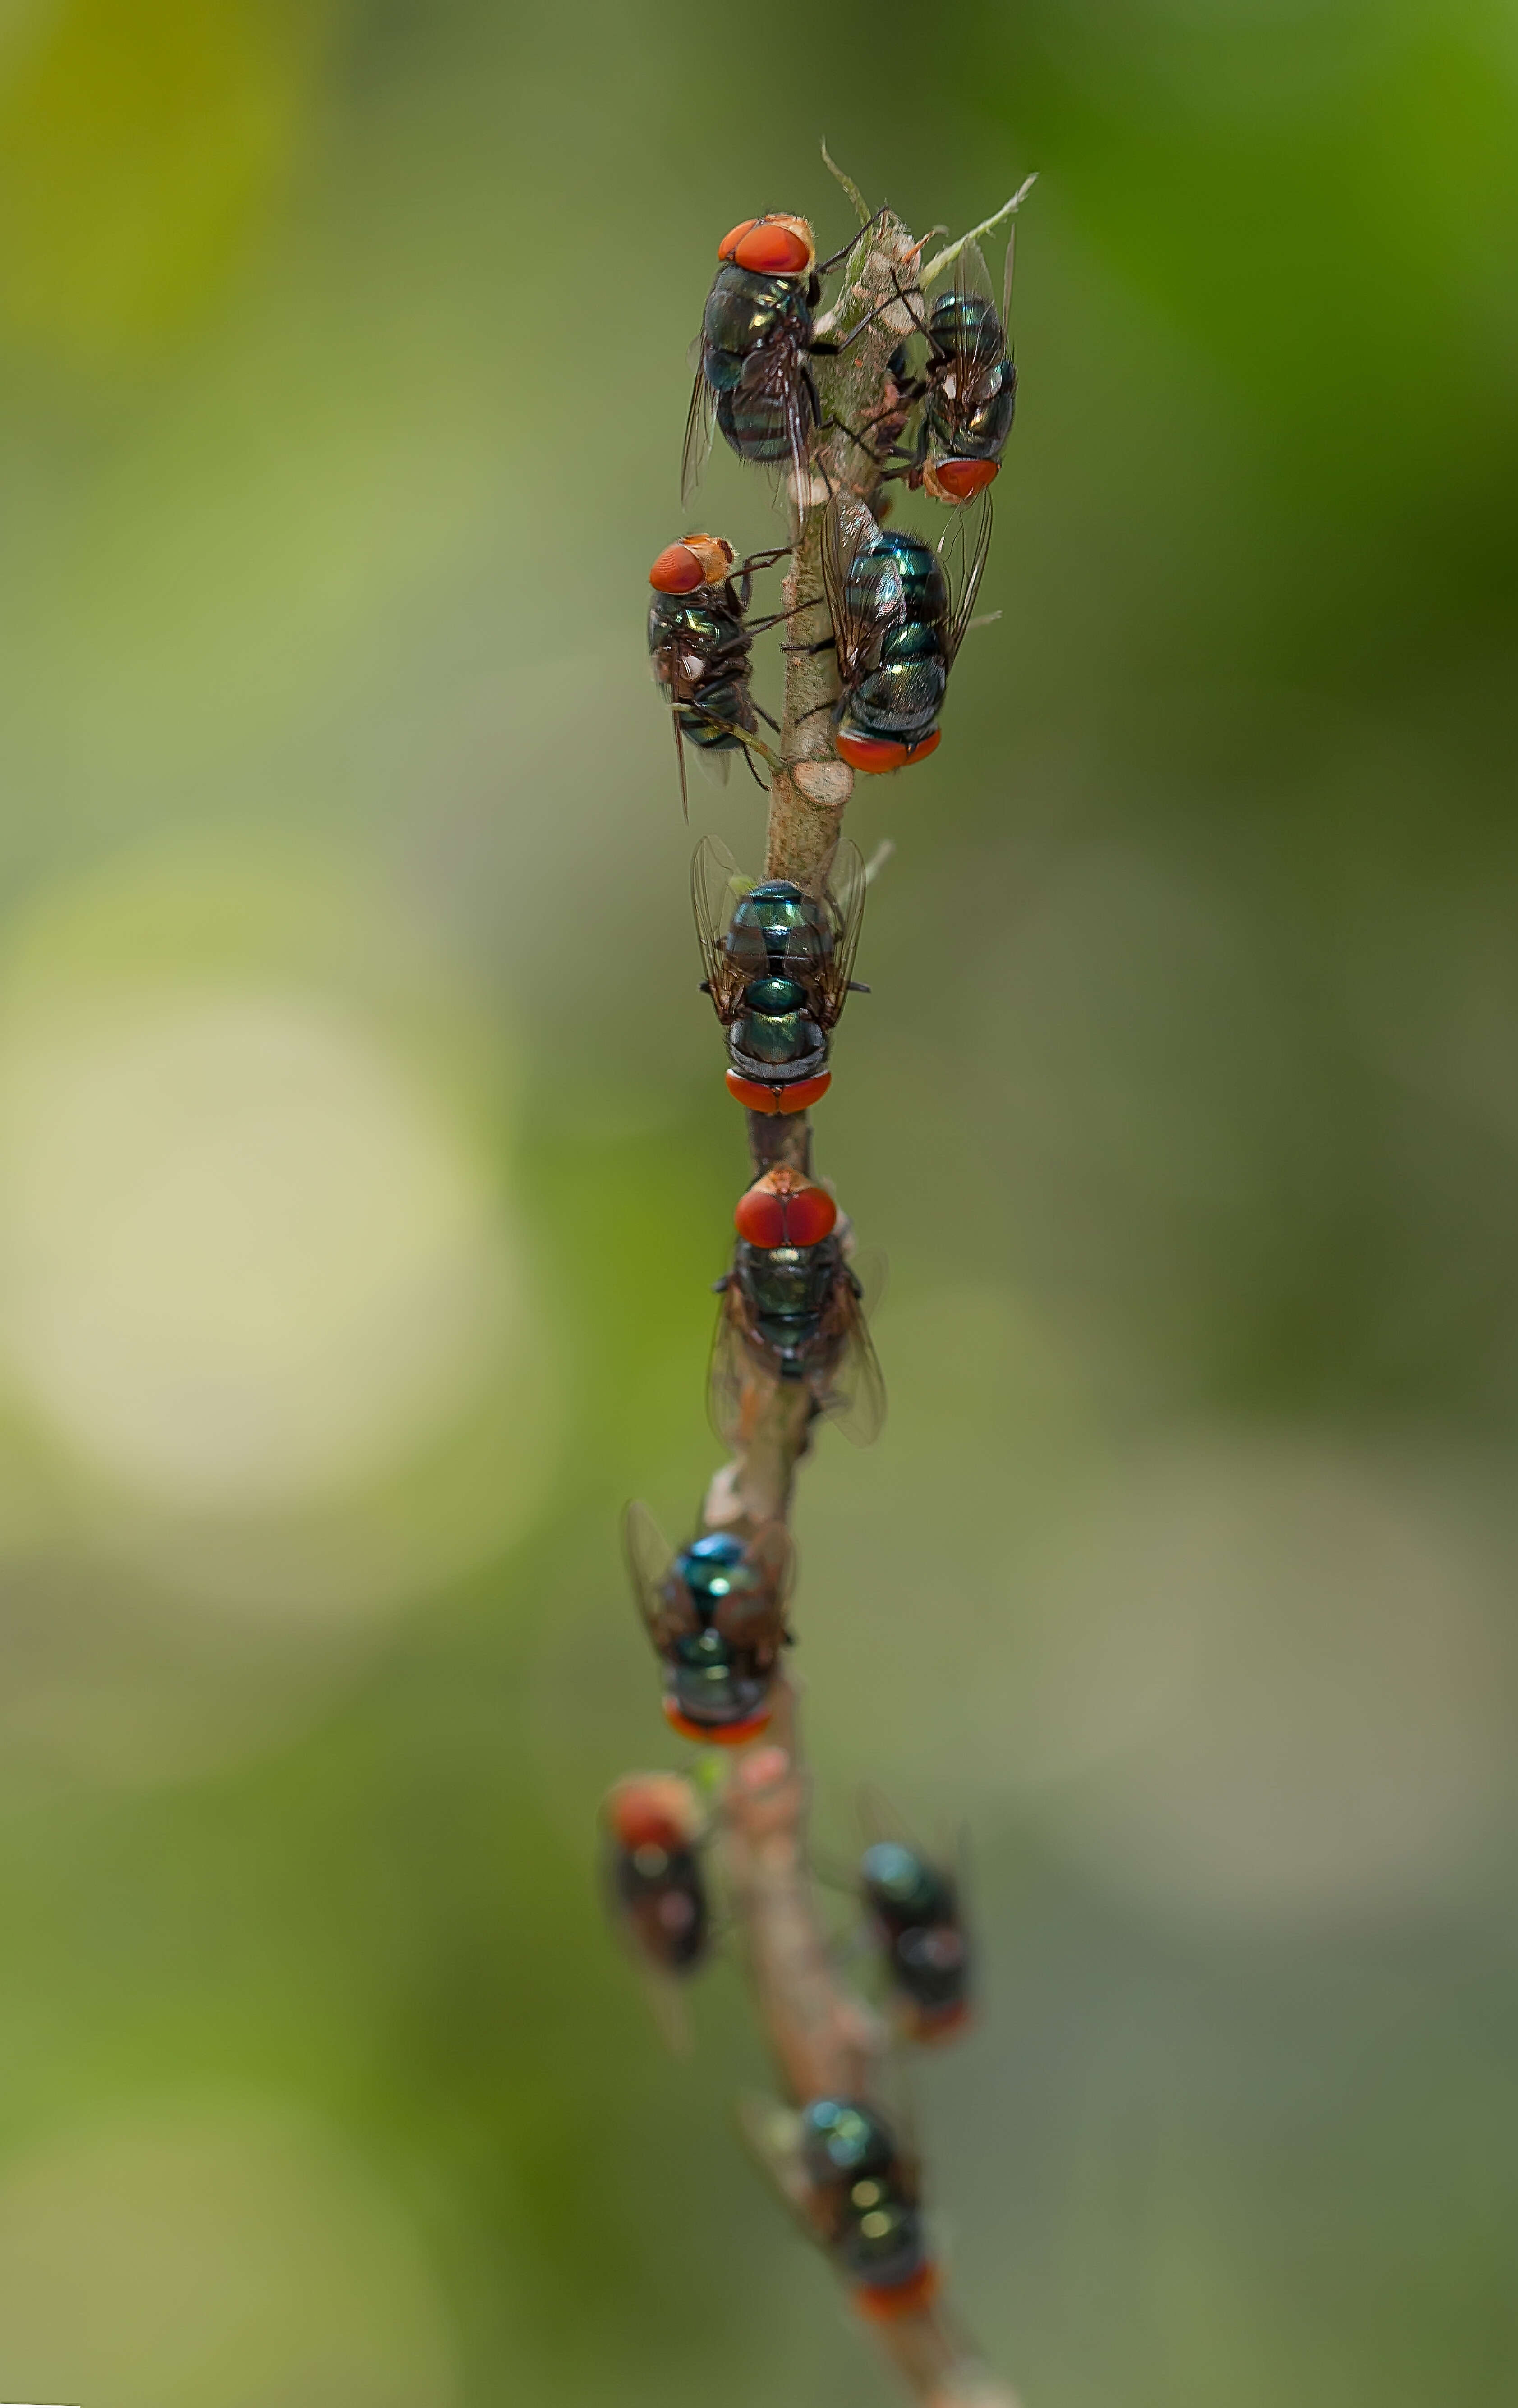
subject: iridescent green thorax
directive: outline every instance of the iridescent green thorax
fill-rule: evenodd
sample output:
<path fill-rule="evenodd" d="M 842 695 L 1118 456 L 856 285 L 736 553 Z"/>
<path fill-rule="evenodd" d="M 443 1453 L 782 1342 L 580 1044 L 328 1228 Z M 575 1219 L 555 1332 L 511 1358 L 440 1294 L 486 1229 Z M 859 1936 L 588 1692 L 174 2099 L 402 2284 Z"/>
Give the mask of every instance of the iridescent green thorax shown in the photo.
<path fill-rule="evenodd" d="M 751 1651 L 733 1643 L 715 1625 L 715 1618 L 729 1597 L 752 1597 L 763 1588 L 763 1577 L 738 1539 L 719 1532 L 695 1541 L 676 1556 L 673 1572 L 685 1584 L 701 1627 L 676 1639 L 672 1650 L 673 1692 L 680 1709 L 695 1722 L 715 1725 L 739 1720 L 756 1712 L 770 1687 L 768 1677 L 757 1669 Z"/>
<path fill-rule="evenodd" d="M 949 605 L 947 581 L 940 559 L 930 542 L 904 529 L 883 528 L 863 557 L 862 566 L 879 575 L 895 574 L 907 619 L 911 622 L 937 622 L 947 617 Z"/>
<path fill-rule="evenodd" d="M 724 1599 L 733 1593 L 750 1594 L 760 1585 L 759 1573 L 746 1559 L 744 1542 L 730 1534 L 716 1533 L 696 1540 L 676 1557 L 674 1570 L 683 1581 L 701 1619 L 706 1622 Z"/>
<path fill-rule="evenodd" d="M 703 371 L 716 391 L 730 390 L 739 382 L 745 359 L 755 351 L 786 337 L 803 349 L 812 334 L 812 310 L 805 287 L 793 278 L 753 272 L 726 262 L 718 270 L 704 308 L 702 326 Z"/>
<path fill-rule="evenodd" d="M 685 651 L 708 656 L 733 646 L 747 648 L 748 640 L 743 620 L 716 598 L 726 592 L 726 588 L 710 588 L 696 595 L 655 595 L 648 614 L 648 646 L 651 653 L 675 640 Z"/>
<path fill-rule="evenodd" d="M 891 1920 L 905 1919 L 920 1923 L 951 1919 L 956 1905 L 950 1887 L 932 1866 L 911 1850 L 895 1842 L 884 1842 L 867 1848 L 860 1864 L 860 1881 L 873 1905 Z"/>
<path fill-rule="evenodd" d="M 714 585 L 690 595 L 656 595 L 650 606 L 647 626 L 648 643 L 657 679 L 674 701 L 683 735 L 700 747 L 717 751 L 735 750 L 741 739 L 730 731 L 735 727 L 751 731 L 757 724 L 747 682 L 751 642 L 742 616 L 730 604 L 731 588 Z"/>
<path fill-rule="evenodd" d="M 827 914 L 818 901 L 788 880 L 767 881 L 750 889 L 734 909 L 725 940 L 726 953 L 741 968 L 756 978 L 785 979 L 816 966 L 831 953 L 832 939 Z"/>
<path fill-rule="evenodd" d="M 907 2281 L 922 2267 L 924 2255 L 920 2219 L 888 2126 L 873 2110 L 856 2101 L 829 2098 L 811 2101 L 802 2112 L 801 2157 L 807 2178 L 831 2204 L 834 2248 L 852 2275 L 861 2282 L 886 2288 Z"/>

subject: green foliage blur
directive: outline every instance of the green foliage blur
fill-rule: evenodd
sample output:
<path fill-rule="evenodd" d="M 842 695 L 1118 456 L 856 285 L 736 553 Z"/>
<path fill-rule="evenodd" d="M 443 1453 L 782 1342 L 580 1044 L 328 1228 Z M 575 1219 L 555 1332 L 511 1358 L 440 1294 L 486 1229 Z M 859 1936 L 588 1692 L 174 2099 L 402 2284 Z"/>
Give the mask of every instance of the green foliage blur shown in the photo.
<path fill-rule="evenodd" d="M 599 1913 L 594 1810 L 616 1773 L 678 1759 L 618 1567 L 616 1513 L 633 1493 L 682 1536 L 716 1456 L 701 1401 L 712 1301 L 745 1156 L 686 915 L 687 853 L 706 826 L 757 861 L 761 797 L 695 777 L 688 831 L 643 650 L 645 564 L 675 534 L 688 348 L 723 230 L 762 208 L 805 209 L 831 248 L 850 222 L 817 143 L 919 226 L 974 222 L 1038 167 L 1019 245 L 1019 401 L 986 592 L 932 764 L 859 794 L 854 833 L 897 848 L 873 896 L 819 1158 L 892 1277 L 877 1326 L 894 1418 L 870 1455 L 825 1433 L 804 1478 L 797 1622 L 823 1851 L 845 1861 L 867 1780 L 925 1837 L 968 1834 L 986 1974 L 977 2032 L 913 2083 L 929 2181 L 969 2320 L 1034 2408 L 1488 2408 L 1513 2380 L 1518 2044 L 1511 1918 L 1518 1373 L 1518 850 L 1512 784 L 1518 482 L 1518 28 L 1499 0 L 1055 0 L 671 13 L 640 0 L 9 0 L 0 15 L 0 2395 L 106 2408 L 863 2407 L 886 2381 L 735 2145 L 730 2102 L 764 2071 L 730 1960 L 695 1998 L 696 2054 L 673 2062 Z M 748 548 L 773 539 L 766 491 L 716 459 L 696 514 Z"/>

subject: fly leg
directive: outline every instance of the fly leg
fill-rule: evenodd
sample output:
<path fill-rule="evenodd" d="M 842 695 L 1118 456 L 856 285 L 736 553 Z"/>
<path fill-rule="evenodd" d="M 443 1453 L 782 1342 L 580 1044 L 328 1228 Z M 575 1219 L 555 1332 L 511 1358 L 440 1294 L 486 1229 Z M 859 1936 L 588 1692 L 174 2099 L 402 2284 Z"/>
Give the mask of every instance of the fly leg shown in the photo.
<path fill-rule="evenodd" d="M 846 351 L 894 302 L 879 302 L 847 336 L 835 339 L 831 337 L 814 338 L 806 347 L 809 354 L 814 357 L 836 357 Z"/>
<path fill-rule="evenodd" d="M 889 214 L 889 207 L 883 207 L 856 232 L 849 241 L 829 258 L 817 263 L 813 272 L 819 277 L 829 273 L 850 254 L 875 226 L 878 225 Z"/>
<path fill-rule="evenodd" d="M 747 556 L 728 581 L 733 588 L 740 614 L 746 614 L 751 595 L 753 576 L 789 556 L 793 547 L 788 545 Z M 774 624 L 773 618 L 759 624 Z"/>

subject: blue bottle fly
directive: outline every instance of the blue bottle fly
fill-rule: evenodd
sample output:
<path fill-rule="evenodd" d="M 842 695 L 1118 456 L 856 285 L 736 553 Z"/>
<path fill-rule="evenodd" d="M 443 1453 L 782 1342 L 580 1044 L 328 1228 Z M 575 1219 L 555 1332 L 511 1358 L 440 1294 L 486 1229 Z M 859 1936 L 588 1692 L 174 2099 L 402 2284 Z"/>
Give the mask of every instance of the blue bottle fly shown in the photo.
<path fill-rule="evenodd" d="M 701 1859 L 702 1817 L 695 1791 L 678 1773 L 645 1773 L 626 1777 L 609 1793 L 603 1808 L 605 1888 L 613 1917 L 635 1956 L 655 1972 L 686 1976 L 698 1969 L 710 1952 L 711 1916 Z"/>
<path fill-rule="evenodd" d="M 857 769 L 876 772 L 906 767 L 928 756 L 939 741 L 938 721 L 954 661 L 969 625 L 989 548 L 991 525 L 989 497 L 981 503 L 955 595 L 937 549 L 908 530 L 882 529 L 867 509 L 850 494 L 832 497 L 824 517 L 822 550 L 823 580 L 836 649 L 842 692 L 833 709 L 838 753 Z"/>
<path fill-rule="evenodd" d="M 661 551 L 649 571 L 653 596 L 647 619 L 647 641 L 655 679 L 672 711 L 683 807 L 689 817 L 684 747 L 688 740 L 725 771 L 730 754 L 742 750 L 752 772 L 752 754 L 744 738 L 756 733 L 760 716 L 773 728 L 776 723 L 755 703 L 750 688 L 750 658 L 753 636 L 781 622 L 784 612 L 748 619 L 753 576 L 787 556 L 788 546 L 736 561 L 733 547 L 723 538 L 694 532 Z"/>
<path fill-rule="evenodd" d="M 725 1531 L 701 1536 L 676 1553 L 662 1537 L 646 1508 L 636 1502 L 628 1507 L 624 1524 L 627 1557 L 639 1611 L 664 1670 L 664 1713 L 682 1736 L 718 1744 L 742 1743 L 765 1727 L 771 1715 L 770 1697 L 780 1650 L 788 1640 L 786 1603 L 793 1573 L 793 1547 L 783 1525 L 771 1523 L 746 1541 Z"/>
<path fill-rule="evenodd" d="M 874 2107 L 847 2098 L 818 2098 L 801 2110 L 800 2166 L 810 2186 L 820 2235 L 839 2264 L 865 2295 L 862 2303 L 886 2315 L 924 2302 L 934 2286 L 934 2274 L 923 2234 L 916 2168 L 899 2146 L 887 2122 Z"/>
<path fill-rule="evenodd" d="M 970 1951 L 956 1883 L 949 1874 L 911 1847 L 893 1840 L 881 1840 L 867 1847 L 860 1865 L 860 1888 L 881 1950 L 887 1978 L 900 2019 L 909 2037 L 920 2041 L 943 2040 L 963 2026 L 969 2012 Z"/>
<path fill-rule="evenodd" d="M 771 467 L 788 463 L 799 480 L 806 475 L 812 436 L 822 416 L 810 360 L 835 354 L 860 336 L 874 313 L 841 342 L 817 337 L 814 324 L 825 275 L 851 251 L 860 236 L 829 260 L 818 263 L 812 229 L 804 218 L 774 213 L 733 227 L 718 247 L 718 269 L 703 310 L 699 366 L 688 413 L 682 472 L 682 498 L 688 496 L 705 456 L 714 423 L 739 457 Z"/>
<path fill-rule="evenodd" d="M 719 1284 L 721 1301 L 711 1374 L 712 1419 L 719 1436 L 731 1445 L 742 1436 L 758 1380 L 806 1387 L 814 1412 L 832 1419 L 856 1442 L 868 1445 L 877 1435 L 886 1416 L 884 1383 L 865 1321 L 861 1283 L 846 1257 L 843 1236 L 831 1235 L 814 1245 L 762 1247 L 739 1239 L 730 1269 Z"/>
<path fill-rule="evenodd" d="M 753 882 L 744 878 L 723 847 L 708 837 L 698 849 L 692 866 L 692 901 L 705 975 L 703 985 L 725 1030 L 733 1068 L 744 1079 L 776 1085 L 814 1079 L 827 1067 L 830 1039 L 850 991 L 866 894 L 865 867 L 855 845 L 841 842 L 827 880 L 810 892 L 788 879 Z"/>

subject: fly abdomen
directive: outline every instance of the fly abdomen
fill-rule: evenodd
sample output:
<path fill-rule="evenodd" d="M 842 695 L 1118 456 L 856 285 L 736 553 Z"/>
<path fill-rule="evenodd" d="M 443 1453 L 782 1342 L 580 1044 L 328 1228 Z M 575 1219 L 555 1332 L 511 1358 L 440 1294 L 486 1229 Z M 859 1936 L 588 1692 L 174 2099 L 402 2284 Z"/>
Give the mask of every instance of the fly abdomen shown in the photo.
<path fill-rule="evenodd" d="M 767 466 L 787 458 L 790 449 L 789 419 L 786 399 L 755 387 L 742 385 L 718 394 L 716 412 L 717 423 L 730 445 L 742 458 Z"/>
<path fill-rule="evenodd" d="M 860 681 L 848 699 L 849 721 L 868 733 L 906 738 L 928 731 L 936 720 L 947 690 L 947 675 L 941 638 L 935 627 L 908 625 L 897 631 L 883 647 L 879 666 Z"/>
<path fill-rule="evenodd" d="M 690 703 L 680 708 L 681 729 L 693 742 L 710 751 L 737 750 L 741 739 L 730 731 L 735 726 L 752 731 L 757 724 L 746 684 L 733 678 L 712 683 L 698 681 Z"/>

